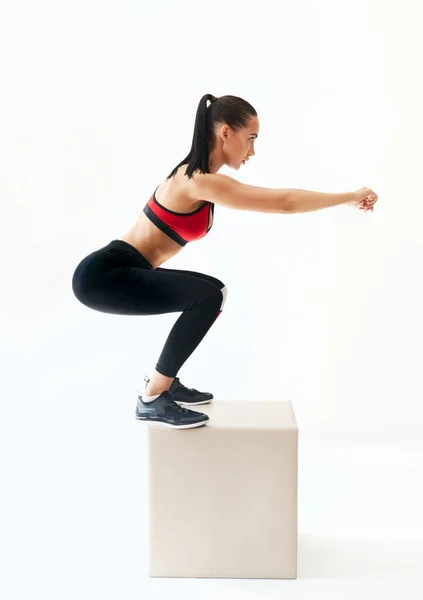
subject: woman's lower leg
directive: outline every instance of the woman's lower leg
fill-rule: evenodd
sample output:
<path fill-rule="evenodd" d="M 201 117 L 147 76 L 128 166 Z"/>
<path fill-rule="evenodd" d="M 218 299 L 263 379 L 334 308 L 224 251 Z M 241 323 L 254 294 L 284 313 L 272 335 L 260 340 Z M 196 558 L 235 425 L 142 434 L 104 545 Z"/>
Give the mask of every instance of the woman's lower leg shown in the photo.
<path fill-rule="evenodd" d="M 225 301 L 226 293 L 216 286 L 212 286 L 207 282 L 202 282 L 208 284 L 205 297 L 190 303 L 189 308 L 185 308 L 170 332 L 152 375 L 144 392 L 145 396 L 154 396 L 160 394 L 169 389 L 174 379 L 182 366 L 195 349 L 211 327 L 221 312 Z"/>
<path fill-rule="evenodd" d="M 155 381 L 158 381 L 159 387 L 168 386 L 163 389 L 168 389 L 183 365 L 193 352 L 216 320 L 221 311 L 222 297 L 220 290 L 217 287 L 213 290 L 209 291 L 209 295 L 201 300 L 197 301 L 193 307 L 184 311 L 176 321 L 169 334 L 156 365 L 155 372 Z M 166 372 L 166 376 L 162 374 Z"/>

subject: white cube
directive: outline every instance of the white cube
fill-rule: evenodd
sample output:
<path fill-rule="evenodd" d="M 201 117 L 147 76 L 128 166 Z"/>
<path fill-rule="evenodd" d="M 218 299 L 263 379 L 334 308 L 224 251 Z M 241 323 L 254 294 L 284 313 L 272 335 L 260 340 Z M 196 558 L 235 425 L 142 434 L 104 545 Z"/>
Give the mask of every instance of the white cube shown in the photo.
<path fill-rule="evenodd" d="M 214 401 L 210 404 L 192 407 L 210 417 L 208 424 L 199 428 L 176 430 L 152 423 L 148 423 L 148 473 L 149 477 L 148 498 L 149 511 L 148 528 L 148 576 L 156 577 L 280 578 L 294 580 L 297 576 L 297 500 L 298 478 L 298 429 L 292 404 L 288 401 Z"/>

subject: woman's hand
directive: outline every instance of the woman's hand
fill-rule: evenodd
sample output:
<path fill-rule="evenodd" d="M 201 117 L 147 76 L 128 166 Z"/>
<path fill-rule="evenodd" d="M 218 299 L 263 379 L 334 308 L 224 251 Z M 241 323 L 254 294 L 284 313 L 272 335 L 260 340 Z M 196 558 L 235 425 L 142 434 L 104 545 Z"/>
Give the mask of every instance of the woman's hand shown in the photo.
<path fill-rule="evenodd" d="M 371 188 L 363 187 L 353 193 L 353 199 L 347 203 L 365 211 L 369 210 L 373 211 L 373 205 L 378 201 L 378 196 Z"/>

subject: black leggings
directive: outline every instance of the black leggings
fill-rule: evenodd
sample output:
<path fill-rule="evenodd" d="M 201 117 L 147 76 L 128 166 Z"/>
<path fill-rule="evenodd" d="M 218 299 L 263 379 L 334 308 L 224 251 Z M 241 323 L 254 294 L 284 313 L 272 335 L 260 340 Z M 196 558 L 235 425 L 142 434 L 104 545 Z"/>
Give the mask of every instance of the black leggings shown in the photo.
<path fill-rule="evenodd" d="M 181 367 L 198 345 L 222 311 L 226 298 L 227 289 L 219 279 L 197 272 L 163 268 L 154 269 L 150 262 L 135 248 L 122 240 L 113 240 L 107 245 L 86 256 L 77 266 L 72 279 L 72 289 L 77 299 L 86 306 L 97 311 L 115 314 L 130 315 L 147 315 L 182 312 L 172 328 L 156 365 L 156 370 L 163 375 L 174 378 Z"/>

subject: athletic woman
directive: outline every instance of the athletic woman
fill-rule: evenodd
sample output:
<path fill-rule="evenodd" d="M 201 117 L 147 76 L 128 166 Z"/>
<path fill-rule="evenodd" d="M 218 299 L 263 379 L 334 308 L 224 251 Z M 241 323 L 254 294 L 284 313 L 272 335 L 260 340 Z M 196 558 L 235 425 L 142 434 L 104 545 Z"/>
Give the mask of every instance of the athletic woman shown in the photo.
<path fill-rule="evenodd" d="M 371 210 L 379 197 L 369 188 L 341 194 L 330 194 L 301 190 L 258 187 L 245 184 L 217 172 L 224 164 L 236 171 L 255 154 L 254 144 L 259 134 L 259 122 L 256 110 L 247 101 L 235 96 L 215 97 L 207 93 L 201 99 L 197 110 L 191 151 L 155 190 L 133 226 L 128 232 L 82 259 L 75 269 L 72 280 L 73 293 L 80 302 L 93 310 L 121 315 L 151 315 L 182 312 L 170 332 L 150 378 L 145 377 L 146 387 L 142 394 L 139 390 L 135 418 L 179 429 L 204 426 L 209 419 L 207 415 L 187 407 L 209 403 L 214 395 L 184 386 L 177 376 L 180 369 L 202 340 L 224 308 L 227 292 L 225 284 L 217 278 L 203 273 L 161 267 L 164 263 L 181 251 L 184 246 L 207 235 L 213 224 L 215 204 L 241 210 L 283 214 L 312 211 L 346 203 L 364 210 Z"/>

